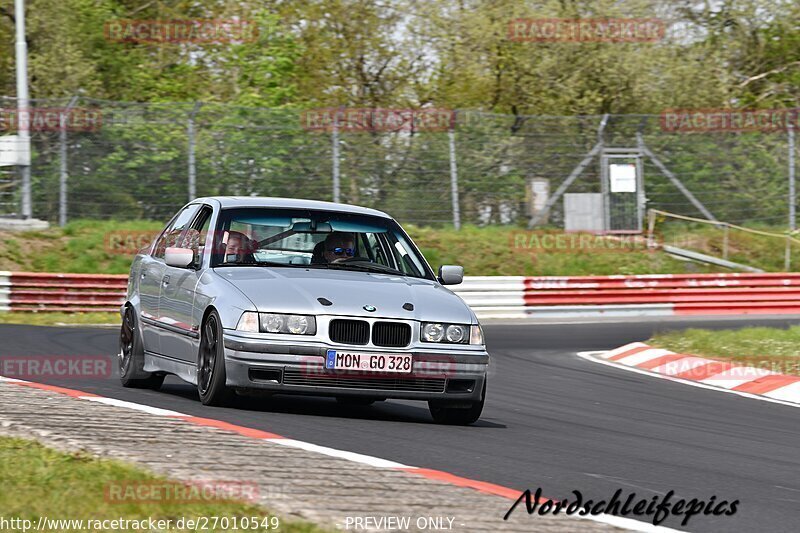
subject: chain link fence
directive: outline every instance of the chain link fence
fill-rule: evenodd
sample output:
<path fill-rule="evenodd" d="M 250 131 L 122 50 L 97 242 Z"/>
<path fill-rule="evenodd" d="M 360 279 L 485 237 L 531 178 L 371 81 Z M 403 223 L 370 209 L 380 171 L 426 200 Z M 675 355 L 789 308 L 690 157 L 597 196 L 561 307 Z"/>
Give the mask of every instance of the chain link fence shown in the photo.
<path fill-rule="evenodd" d="M 512 116 L 462 110 L 451 112 L 447 128 L 330 127 L 310 129 L 301 110 L 246 108 L 207 103 L 125 103 L 84 98 L 32 100 L 31 153 L 32 216 L 55 223 L 78 219 L 166 219 L 191 197 L 215 195 L 276 196 L 338 201 L 382 209 L 404 222 L 422 225 L 499 224 L 528 225 L 533 215 L 532 180 L 548 180 L 551 198 L 559 192 L 598 192 L 602 191 L 599 155 L 603 150 L 647 148 L 653 157 L 642 157 L 646 206 L 679 214 L 708 218 L 697 205 L 701 205 L 717 219 L 737 224 L 789 226 L 794 196 L 790 186 L 793 169 L 791 131 L 668 132 L 660 115 L 556 116 Z M 20 216 L 22 186 L 16 167 L 0 166 L 0 216 Z M 3 114 L 0 135 L 14 135 L 13 99 L 0 99 Z M 559 228 L 564 222 L 563 201 L 557 196 L 542 222 Z M 58 110 L 62 116 L 80 111 L 83 120 L 50 121 L 37 115 L 37 110 Z M 694 202 L 676 184 L 675 179 L 694 197 Z"/>

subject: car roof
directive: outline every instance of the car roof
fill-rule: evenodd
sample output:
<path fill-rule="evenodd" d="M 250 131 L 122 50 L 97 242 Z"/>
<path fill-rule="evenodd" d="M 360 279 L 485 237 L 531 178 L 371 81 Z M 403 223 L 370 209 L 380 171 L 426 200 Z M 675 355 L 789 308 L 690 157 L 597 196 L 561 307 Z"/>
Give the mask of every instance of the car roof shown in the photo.
<path fill-rule="evenodd" d="M 386 213 L 375 209 L 339 203 L 295 198 L 260 197 L 215 196 L 211 197 L 198 198 L 195 202 L 214 200 L 218 202 L 223 209 L 228 208 L 267 207 L 293 209 L 306 209 L 343 212 L 376 216 L 387 218 L 392 218 Z"/>

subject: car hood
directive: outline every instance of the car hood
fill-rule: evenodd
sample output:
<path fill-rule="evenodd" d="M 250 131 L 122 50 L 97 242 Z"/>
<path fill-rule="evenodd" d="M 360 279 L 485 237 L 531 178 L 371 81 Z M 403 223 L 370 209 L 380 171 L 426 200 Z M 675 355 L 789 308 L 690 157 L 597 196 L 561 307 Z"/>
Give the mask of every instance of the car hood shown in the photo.
<path fill-rule="evenodd" d="M 214 269 L 216 274 L 236 287 L 250 299 L 259 311 L 323 315 L 340 315 L 464 323 L 475 323 L 474 315 L 467 305 L 456 295 L 434 281 L 388 274 L 323 269 L 250 267 L 219 267 Z M 324 305 L 319 302 L 319 298 L 327 299 L 333 305 Z M 412 312 L 403 308 L 405 304 L 413 304 Z M 375 311 L 364 310 L 369 306 L 373 306 Z"/>

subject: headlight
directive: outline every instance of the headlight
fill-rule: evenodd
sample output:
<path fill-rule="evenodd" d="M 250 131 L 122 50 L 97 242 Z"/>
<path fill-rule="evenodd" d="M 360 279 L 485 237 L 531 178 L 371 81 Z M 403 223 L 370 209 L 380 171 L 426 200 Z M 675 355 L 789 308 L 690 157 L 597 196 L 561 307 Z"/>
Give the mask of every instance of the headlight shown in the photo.
<path fill-rule="evenodd" d="M 449 325 L 446 330 L 446 338 L 448 342 L 455 343 L 460 343 L 467 339 L 468 335 L 468 329 L 466 326 L 458 325 Z"/>
<path fill-rule="evenodd" d="M 261 313 L 261 322 L 263 330 L 270 333 L 279 333 L 283 329 L 286 322 L 284 315 L 269 313 Z"/>
<path fill-rule="evenodd" d="M 236 328 L 238 331 L 255 332 L 259 332 L 259 318 L 258 313 L 249 311 L 243 313 Z"/>
<path fill-rule="evenodd" d="M 296 315 L 272 313 L 260 313 L 260 331 L 268 333 L 279 333 L 301 335 L 314 335 L 316 332 L 316 322 L 314 316 L 306 315 Z"/>
<path fill-rule="evenodd" d="M 470 334 L 470 326 L 457 324 L 427 323 L 422 323 L 421 340 L 424 342 L 438 342 L 460 344 L 465 344 L 469 342 Z"/>
<path fill-rule="evenodd" d="M 442 324 L 434 323 L 427 323 L 429 324 L 424 324 L 422 332 L 422 340 L 428 342 L 439 342 L 443 339 L 444 333 L 444 328 Z"/>
<path fill-rule="evenodd" d="M 287 328 L 290 333 L 295 334 L 305 334 L 308 330 L 309 322 L 307 316 L 295 315 L 290 315 L 287 322 Z"/>

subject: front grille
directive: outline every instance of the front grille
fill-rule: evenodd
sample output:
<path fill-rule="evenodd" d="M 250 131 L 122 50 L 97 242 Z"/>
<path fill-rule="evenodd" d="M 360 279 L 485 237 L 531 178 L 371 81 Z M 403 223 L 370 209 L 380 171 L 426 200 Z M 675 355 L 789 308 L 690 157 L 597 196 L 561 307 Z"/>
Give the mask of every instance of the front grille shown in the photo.
<path fill-rule="evenodd" d="M 331 321 L 329 327 L 329 336 L 332 341 L 345 344 L 362 345 L 366 345 L 369 340 L 369 326 L 368 322 L 357 320 L 347 320 L 337 319 Z"/>
<path fill-rule="evenodd" d="M 312 374 L 306 371 L 291 369 L 285 369 L 282 384 L 333 388 L 417 392 L 426 392 L 439 393 L 444 392 L 445 380 L 440 378 L 431 379 L 409 378 L 360 377 L 332 374 Z"/>
<path fill-rule="evenodd" d="M 405 347 L 410 343 L 411 337 L 411 328 L 408 324 L 393 322 L 376 322 L 373 326 L 372 341 L 375 346 L 390 347 Z"/>

